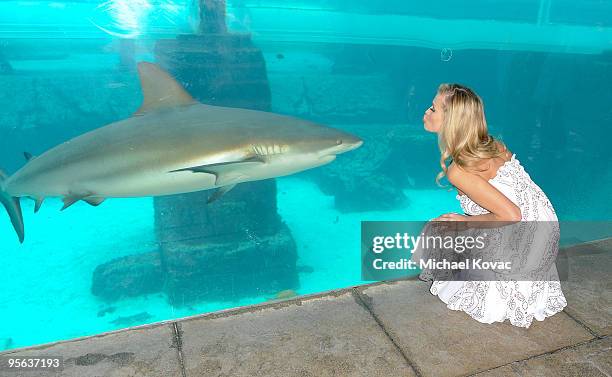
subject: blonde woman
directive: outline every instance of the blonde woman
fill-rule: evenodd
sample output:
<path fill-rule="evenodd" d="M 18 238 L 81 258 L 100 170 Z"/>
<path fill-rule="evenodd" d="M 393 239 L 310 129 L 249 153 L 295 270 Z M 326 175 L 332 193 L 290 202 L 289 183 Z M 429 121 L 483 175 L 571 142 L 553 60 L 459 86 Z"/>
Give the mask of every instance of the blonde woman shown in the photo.
<path fill-rule="evenodd" d="M 501 141 L 489 136 L 482 99 L 469 88 L 456 84 L 442 84 L 423 118 L 424 127 L 427 131 L 437 133 L 441 156 L 440 161 L 441 171 L 436 178 L 437 183 L 444 175 L 458 191 L 457 197 L 465 214 L 447 213 L 432 220 L 441 221 L 487 221 L 551 223 L 558 227 L 556 214 L 548 198 L 524 170 L 516 156 Z M 451 310 L 462 310 L 478 321 L 485 323 L 502 322 L 508 319 L 513 325 L 528 328 L 534 319 L 540 321 L 562 310 L 567 304 L 561 289 L 554 260 L 558 251 L 558 233 L 543 233 L 529 239 L 531 249 L 521 257 L 539 259 L 535 263 L 547 267 L 542 275 L 548 279 L 533 281 L 458 281 L 450 279 L 444 281 L 434 280 L 430 289 L 431 293 L 438 296 Z M 547 263 L 540 263 L 545 257 Z"/>

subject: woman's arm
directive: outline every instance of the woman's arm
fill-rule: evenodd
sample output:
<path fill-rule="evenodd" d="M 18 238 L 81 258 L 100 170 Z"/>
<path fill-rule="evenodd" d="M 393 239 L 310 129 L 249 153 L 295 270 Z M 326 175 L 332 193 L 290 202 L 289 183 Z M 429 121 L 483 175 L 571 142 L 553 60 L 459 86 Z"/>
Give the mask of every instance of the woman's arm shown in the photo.
<path fill-rule="evenodd" d="M 509 221 L 513 222 L 520 221 L 522 217 L 520 209 L 502 193 L 482 177 L 464 170 L 452 164 L 447 171 L 447 178 L 453 185 L 467 195 L 470 199 L 483 208 L 491 212 L 488 214 L 465 217 L 461 219 L 452 214 L 441 215 L 437 220 L 490 221 Z"/>

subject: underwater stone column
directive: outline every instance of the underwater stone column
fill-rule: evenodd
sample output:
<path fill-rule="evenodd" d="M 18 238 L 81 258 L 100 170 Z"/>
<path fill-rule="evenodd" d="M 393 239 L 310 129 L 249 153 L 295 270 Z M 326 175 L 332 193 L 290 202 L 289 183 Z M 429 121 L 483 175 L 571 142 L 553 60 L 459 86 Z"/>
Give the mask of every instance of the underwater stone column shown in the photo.
<path fill-rule="evenodd" d="M 227 33 L 227 28 L 225 23 L 226 9 L 226 4 L 225 0 L 199 0 L 200 20 L 200 34 L 204 34 Z"/>
<path fill-rule="evenodd" d="M 268 180 L 242 183 L 211 204 L 206 203 L 213 190 L 155 198 L 155 224 L 161 251 L 161 261 L 164 277 L 164 289 L 173 305 L 186 305 L 197 300 L 225 300 L 265 294 L 273 294 L 282 290 L 298 288 L 296 245 L 289 230 L 279 217 L 276 204 L 276 180 Z M 158 40 L 155 52 L 158 64 L 172 74 L 196 99 L 205 104 L 270 111 L 270 93 L 263 54 L 253 44 L 249 35 L 221 33 L 216 28 L 217 33 L 178 37 L 171 40 Z"/>

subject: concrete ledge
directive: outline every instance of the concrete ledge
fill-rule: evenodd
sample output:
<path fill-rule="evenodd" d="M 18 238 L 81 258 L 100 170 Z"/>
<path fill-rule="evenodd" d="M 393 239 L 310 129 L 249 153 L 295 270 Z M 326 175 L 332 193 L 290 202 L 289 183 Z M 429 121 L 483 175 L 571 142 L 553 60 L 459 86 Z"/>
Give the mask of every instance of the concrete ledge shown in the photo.
<path fill-rule="evenodd" d="M 266 303 L 114 332 L 91 337 L 4 352 L 0 356 L 64 356 L 66 367 L 62 373 L 27 372 L 19 374 L 0 370 L 0 376 L 203 376 L 461 376 L 465 375 L 500 376 L 538 375 L 547 376 L 608 376 L 612 374 L 610 359 L 610 290 L 609 265 L 611 261 L 612 239 L 563 250 L 569 264 L 568 281 L 562 284 L 568 303 L 567 310 L 540 322 L 534 321 L 529 329 L 514 327 L 507 322 L 488 325 L 477 322 L 464 313 L 452 311 L 428 291 L 429 283 L 411 280 L 377 283 L 337 290 L 280 302 Z"/>
<path fill-rule="evenodd" d="M 479 377 L 514 376 L 518 377 L 529 376 L 557 377 L 560 376 L 577 376 L 584 377 L 599 376 L 603 377 L 612 375 L 612 339 L 607 337 L 602 339 L 596 339 L 574 347 L 569 347 L 556 352 L 535 357 L 509 365 L 491 370 L 477 375 Z"/>
<path fill-rule="evenodd" d="M 597 336 L 611 335 L 612 331 L 612 280 L 609 275 L 612 268 L 612 239 L 578 245 L 564 250 L 568 257 L 568 281 L 561 281 L 562 289 L 568 302 L 565 312 L 594 332 Z"/>
<path fill-rule="evenodd" d="M 465 313 L 448 309 L 442 301 L 428 292 L 430 284 L 412 281 L 398 283 L 392 286 L 380 286 L 364 289 L 363 294 L 377 317 L 413 363 L 414 367 L 424 376 L 455 376 L 473 373 L 546 352 L 594 338 L 590 333 L 563 312 L 557 314 L 541 322 L 534 321 L 529 329 L 516 327 L 508 323 L 483 324 L 474 320 Z"/>
<path fill-rule="evenodd" d="M 378 376 L 414 376 L 412 369 L 400 352 L 383 332 L 367 311 L 357 303 L 350 292 L 337 297 L 323 297 L 303 302 L 300 306 L 293 306 L 282 308 L 265 308 L 259 311 L 234 316 L 211 319 L 204 318 L 189 320 L 181 323 L 185 368 L 187 376 Z M 355 354 L 367 356 L 356 358 Z"/>
<path fill-rule="evenodd" d="M 5 352 L 1 356 L 22 357 L 36 357 L 47 356 L 62 357 L 64 361 L 64 368 L 61 372 L 31 371 L 16 371 L 0 370 L 0 376 L 4 377 L 57 376 L 75 377 L 92 376 L 134 376 L 160 377 L 181 377 L 181 369 L 178 362 L 177 353 L 177 348 L 171 324 L 147 328 L 134 329 L 71 341 L 13 351 Z"/>

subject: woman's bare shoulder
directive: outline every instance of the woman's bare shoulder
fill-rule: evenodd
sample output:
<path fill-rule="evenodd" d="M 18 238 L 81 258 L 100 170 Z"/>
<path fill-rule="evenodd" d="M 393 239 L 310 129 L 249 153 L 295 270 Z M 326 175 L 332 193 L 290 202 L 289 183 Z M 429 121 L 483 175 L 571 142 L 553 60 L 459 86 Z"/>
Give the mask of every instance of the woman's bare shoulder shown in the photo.
<path fill-rule="evenodd" d="M 475 164 L 476 171 L 472 172 L 466 170 L 460 167 L 453 162 L 452 161 L 447 170 L 447 177 L 450 183 L 457 187 L 452 183 L 469 176 L 477 175 L 485 180 L 488 180 L 495 176 L 499 167 L 509 160 L 510 160 L 513 154 L 505 144 L 497 142 L 498 149 L 502 152 L 504 152 L 504 158 L 497 157 L 480 161 Z M 466 195 L 463 193 L 457 188 L 458 195 Z"/>
<path fill-rule="evenodd" d="M 459 178 L 471 174 L 470 172 L 459 166 L 454 162 L 451 162 L 451 163 L 447 169 L 446 175 L 447 175 L 448 180 L 452 183 Z"/>

